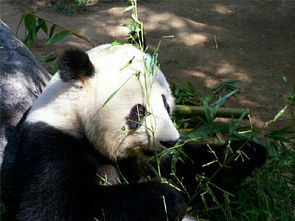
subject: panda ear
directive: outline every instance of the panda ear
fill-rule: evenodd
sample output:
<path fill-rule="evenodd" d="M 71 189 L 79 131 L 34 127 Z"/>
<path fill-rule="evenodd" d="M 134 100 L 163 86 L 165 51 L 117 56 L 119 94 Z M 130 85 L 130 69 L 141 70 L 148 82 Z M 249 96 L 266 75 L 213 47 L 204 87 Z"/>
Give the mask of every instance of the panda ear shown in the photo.
<path fill-rule="evenodd" d="M 61 79 L 66 82 L 69 81 L 74 81 L 78 80 L 82 81 L 86 78 L 92 77 L 94 74 L 94 68 L 92 63 L 91 62 L 87 53 L 78 49 L 69 49 L 63 53 L 58 62 L 59 71 Z"/>

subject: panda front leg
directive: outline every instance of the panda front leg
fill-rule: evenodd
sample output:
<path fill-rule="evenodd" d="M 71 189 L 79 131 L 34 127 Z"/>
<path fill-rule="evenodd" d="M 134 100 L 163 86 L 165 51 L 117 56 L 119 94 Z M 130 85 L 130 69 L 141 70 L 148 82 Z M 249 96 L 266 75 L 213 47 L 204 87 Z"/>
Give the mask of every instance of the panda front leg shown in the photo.
<path fill-rule="evenodd" d="M 16 191 L 18 195 L 16 219 L 20 221 L 92 221 L 96 219 L 100 221 L 148 221 L 175 220 L 182 207 L 185 205 L 185 200 L 182 194 L 172 187 L 168 185 L 155 182 L 113 185 L 109 186 L 99 185 L 97 173 L 99 169 L 105 170 L 114 166 L 110 160 L 102 156 L 95 150 L 91 144 L 83 139 L 78 139 L 70 135 L 63 133 L 56 129 L 40 123 L 33 125 L 24 125 L 23 129 L 20 133 L 18 150 L 15 167 L 16 187 Z M 112 170 L 108 169 L 107 174 Z"/>
<path fill-rule="evenodd" d="M 131 184 L 119 184 L 107 186 L 98 185 L 93 176 L 88 173 L 86 169 L 91 169 L 84 166 L 80 163 L 67 165 L 55 165 L 51 160 L 50 165 L 42 165 L 48 168 L 54 166 L 54 174 L 52 170 L 41 170 L 36 166 L 30 169 L 31 173 L 26 178 L 23 174 L 19 199 L 19 206 L 17 216 L 17 220 L 22 221 L 48 221 L 52 220 L 59 221 L 91 221 L 95 220 L 104 221 L 168 221 L 166 220 L 174 221 L 185 205 L 185 199 L 182 193 L 169 185 L 156 182 L 150 182 Z M 70 169 L 65 171 L 65 166 Z M 36 169 L 39 170 L 36 174 Z"/>
<path fill-rule="evenodd" d="M 95 217 L 99 220 L 105 220 L 110 221 L 114 220 L 127 221 L 133 220 L 134 221 L 164 221 L 168 220 L 172 221 L 175 220 L 185 205 L 185 200 L 182 194 L 177 190 L 169 185 L 155 182 L 147 182 L 143 183 L 124 185 L 115 185 L 104 187 L 99 187 L 97 191 L 97 207 L 99 210 Z"/>

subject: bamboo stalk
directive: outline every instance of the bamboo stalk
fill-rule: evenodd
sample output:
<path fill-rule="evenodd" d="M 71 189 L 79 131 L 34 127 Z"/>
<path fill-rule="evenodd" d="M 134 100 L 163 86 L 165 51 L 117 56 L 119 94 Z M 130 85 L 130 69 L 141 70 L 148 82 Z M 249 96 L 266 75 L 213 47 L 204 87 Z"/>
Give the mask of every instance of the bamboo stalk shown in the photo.
<path fill-rule="evenodd" d="M 175 114 L 181 115 L 184 116 L 188 116 L 197 115 L 201 117 L 205 116 L 205 112 L 203 107 L 199 106 L 178 105 L 175 105 L 175 111 L 174 109 Z M 216 117 L 229 118 L 236 118 L 234 119 L 240 118 L 241 114 L 246 110 L 248 114 L 249 110 L 248 109 L 236 108 L 225 108 L 221 107 L 217 109 Z M 244 116 L 244 120 L 248 116 L 246 113 Z"/>

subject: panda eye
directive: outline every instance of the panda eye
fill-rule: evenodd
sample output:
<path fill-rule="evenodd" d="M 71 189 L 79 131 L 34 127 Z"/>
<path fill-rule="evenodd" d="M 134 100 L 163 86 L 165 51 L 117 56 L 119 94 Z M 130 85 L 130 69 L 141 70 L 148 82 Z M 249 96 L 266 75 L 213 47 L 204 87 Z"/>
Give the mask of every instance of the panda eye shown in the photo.
<path fill-rule="evenodd" d="M 127 125 L 130 130 L 135 130 L 140 127 L 141 123 L 141 121 L 145 116 L 147 113 L 145 106 L 144 106 L 140 104 L 135 104 L 137 105 L 133 106 L 127 118 L 126 117 L 127 123 Z"/>
<path fill-rule="evenodd" d="M 170 106 L 168 105 L 166 97 L 163 95 L 162 94 L 162 98 L 164 105 L 164 106 L 166 109 L 168 113 L 169 115 L 170 113 Z"/>

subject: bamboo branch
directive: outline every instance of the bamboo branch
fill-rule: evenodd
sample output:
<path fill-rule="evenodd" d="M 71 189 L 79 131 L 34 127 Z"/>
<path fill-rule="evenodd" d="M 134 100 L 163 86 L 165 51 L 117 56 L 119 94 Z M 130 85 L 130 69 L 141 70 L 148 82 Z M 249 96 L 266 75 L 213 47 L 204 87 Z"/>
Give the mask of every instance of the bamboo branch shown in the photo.
<path fill-rule="evenodd" d="M 191 115 L 205 116 L 204 108 L 199 106 L 178 105 L 175 105 L 175 114 L 181 115 L 184 116 L 193 116 Z M 246 109 L 248 114 L 249 110 L 248 109 L 236 108 L 225 108 L 219 107 L 216 114 L 216 117 L 231 118 L 240 118 L 241 115 Z M 247 114 L 245 114 L 243 119 L 247 118 Z"/>

